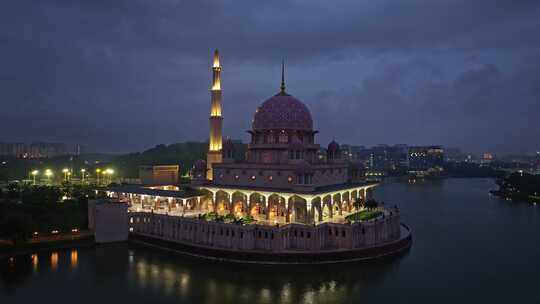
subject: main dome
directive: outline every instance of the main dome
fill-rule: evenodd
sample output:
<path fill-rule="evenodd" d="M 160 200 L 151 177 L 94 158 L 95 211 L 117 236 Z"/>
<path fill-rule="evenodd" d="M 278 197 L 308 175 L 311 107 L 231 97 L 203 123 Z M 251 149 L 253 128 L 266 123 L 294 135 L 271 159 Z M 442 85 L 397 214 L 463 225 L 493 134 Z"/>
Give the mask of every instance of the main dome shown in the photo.
<path fill-rule="evenodd" d="M 309 110 L 304 103 L 294 97 L 283 92 L 276 95 L 263 102 L 261 106 L 257 110 L 255 114 L 252 126 L 254 130 L 283 129 L 313 131 L 313 121 Z"/>

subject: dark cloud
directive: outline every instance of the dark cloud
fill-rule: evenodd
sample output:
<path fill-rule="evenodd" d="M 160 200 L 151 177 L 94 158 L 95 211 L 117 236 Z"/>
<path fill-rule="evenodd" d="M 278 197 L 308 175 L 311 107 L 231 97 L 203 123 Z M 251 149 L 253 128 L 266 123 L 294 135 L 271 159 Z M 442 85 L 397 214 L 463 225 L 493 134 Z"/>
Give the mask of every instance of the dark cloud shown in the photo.
<path fill-rule="evenodd" d="M 2 108 L 0 120 L 1 140 L 53 140 L 88 144 L 97 149 L 112 151 L 139 150 L 156 144 L 206 139 L 210 74 L 209 64 L 212 48 L 222 50 L 225 130 L 230 137 L 244 138 L 256 106 L 277 91 L 280 59 L 285 56 L 288 67 L 288 90 L 310 107 L 323 143 L 335 136 L 339 141 L 358 144 L 391 143 L 436 143 L 461 147 L 467 150 L 505 152 L 538 150 L 539 126 L 536 118 L 540 112 L 540 36 L 536 33 L 540 25 L 540 4 L 536 1 L 459 0 L 409 1 L 353 1 L 336 4 L 328 1 L 249 2 L 227 1 L 118 0 L 112 1 L 43 1 L 7 0 L 0 4 L 0 77 Z"/>

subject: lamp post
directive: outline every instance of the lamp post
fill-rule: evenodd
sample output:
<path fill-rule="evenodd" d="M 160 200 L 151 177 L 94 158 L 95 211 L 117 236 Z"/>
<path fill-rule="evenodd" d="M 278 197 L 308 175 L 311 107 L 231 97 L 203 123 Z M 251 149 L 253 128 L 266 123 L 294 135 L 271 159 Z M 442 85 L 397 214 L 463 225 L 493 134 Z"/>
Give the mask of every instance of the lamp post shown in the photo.
<path fill-rule="evenodd" d="M 97 168 L 96 171 L 96 179 L 97 179 L 96 183 L 99 187 L 100 181 L 100 175 L 101 169 Z"/>
<path fill-rule="evenodd" d="M 51 177 L 53 174 L 52 170 L 48 169 L 45 170 L 45 175 L 47 178 L 47 183 L 50 184 Z"/>
<path fill-rule="evenodd" d="M 112 175 L 114 174 L 114 170 L 109 168 L 107 169 L 105 170 L 107 171 L 105 171 L 109 178 L 108 181 L 109 184 L 112 183 Z"/>
<path fill-rule="evenodd" d="M 36 177 L 39 173 L 39 171 L 37 170 L 33 170 L 31 173 L 31 174 L 33 178 L 33 185 L 36 185 Z"/>
<path fill-rule="evenodd" d="M 79 171 L 81 171 L 81 183 L 84 184 L 85 172 L 87 171 L 83 168 Z"/>
<path fill-rule="evenodd" d="M 64 168 L 62 171 L 64 174 L 64 181 L 68 182 L 66 181 L 68 181 L 68 177 L 69 169 L 68 168 Z"/>

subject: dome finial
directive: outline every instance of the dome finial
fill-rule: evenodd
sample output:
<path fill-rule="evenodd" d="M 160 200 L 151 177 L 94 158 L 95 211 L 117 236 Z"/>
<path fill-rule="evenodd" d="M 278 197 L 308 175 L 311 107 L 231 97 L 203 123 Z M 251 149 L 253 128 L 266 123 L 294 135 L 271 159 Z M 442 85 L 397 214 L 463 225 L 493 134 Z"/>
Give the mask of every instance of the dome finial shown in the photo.
<path fill-rule="evenodd" d="M 283 95 L 285 94 L 285 68 L 284 59 L 282 59 L 282 73 L 281 86 L 281 90 L 280 94 Z"/>

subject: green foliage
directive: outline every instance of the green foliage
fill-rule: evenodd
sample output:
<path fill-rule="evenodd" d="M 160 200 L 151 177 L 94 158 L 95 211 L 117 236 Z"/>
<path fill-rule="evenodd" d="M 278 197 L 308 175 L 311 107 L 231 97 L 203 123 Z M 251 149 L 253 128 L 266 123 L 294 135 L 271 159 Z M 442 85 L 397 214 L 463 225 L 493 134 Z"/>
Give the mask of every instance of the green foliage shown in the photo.
<path fill-rule="evenodd" d="M 215 212 L 211 212 L 200 215 L 200 218 L 210 221 L 222 222 L 240 224 L 247 224 L 255 222 L 255 219 L 250 215 L 244 217 L 238 218 L 231 213 L 229 213 L 225 215 L 220 215 Z"/>
<path fill-rule="evenodd" d="M 523 173 L 516 172 L 511 174 L 505 178 L 497 181 L 499 185 L 499 190 L 494 192 L 497 195 L 514 199 L 523 200 L 528 200 L 530 199 L 537 200 L 540 195 L 540 175 L 534 175 Z"/>
<path fill-rule="evenodd" d="M 233 214 L 229 213 L 227 214 L 223 217 L 223 220 L 226 222 L 231 222 L 235 220 L 236 218 Z"/>
<path fill-rule="evenodd" d="M 489 166 L 481 166 L 478 164 L 467 162 L 449 162 L 444 164 L 444 170 L 450 175 L 454 177 L 480 178 L 483 177 L 500 177 L 504 174 L 502 171 L 495 169 Z"/>
<path fill-rule="evenodd" d="M 2 232 L 2 236 L 9 239 L 15 243 L 19 243 L 24 242 L 30 237 L 32 229 L 32 219 L 30 215 L 19 212 L 8 214 L 0 223 L 0 227 Z"/>
<path fill-rule="evenodd" d="M 364 221 L 372 219 L 380 216 L 384 213 L 380 211 L 367 210 L 363 210 L 346 216 L 346 220 L 353 221 Z"/>
<path fill-rule="evenodd" d="M 365 201 L 364 206 L 368 209 L 373 209 L 377 207 L 378 206 L 378 202 L 376 200 L 372 199 L 369 199 Z"/>
<path fill-rule="evenodd" d="M 360 209 L 364 206 L 364 202 L 360 199 L 356 199 L 353 203 L 353 207 L 356 209 Z"/>
<path fill-rule="evenodd" d="M 540 175 L 534 175 L 522 173 L 513 173 L 506 178 L 503 183 L 507 188 L 510 187 L 516 189 L 517 191 L 525 193 L 530 195 L 535 193 L 540 193 Z"/>
<path fill-rule="evenodd" d="M 242 224 L 249 224 L 255 222 L 255 220 L 252 215 L 248 215 L 246 216 L 241 218 L 240 220 Z"/>
<path fill-rule="evenodd" d="M 15 241 L 23 241 L 29 237 L 33 231 L 48 233 L 54 229 L 69 232 L 72 228 L 87 229 L 87 203 L 88 197 L 93 193 L 88 186 L 75 185 L 63 188 L 58 186 L 35 186 L 22 184 L 18 184 L 10 189 L 16 197 L 12 199 L 9 198 L 0 200 L 0 237 L 11 239 Z M 73 198 L 61 202 L 61 197 L 65 195 Z M 65 192 L 68 188 L 70 192 Z"/>
<path fill-rule="evenodd" d="M 183 174 L 190 170 L 195 160 L 200 159 L 205 159 L 208 147 L 208 143 L 194 142 L 188 142 L 186 143 L 182 143 L 167 145 L 162 144 L 141 153 L 132 153 L 116 157 L 111 164 L 112 167 L 116 168 L 120 176 L 133 178 L 138 177 L 138 168 L 142 165 L 153 165 L 168 164 L 172 165 L 176 164 L 180 165 L 181 174 Z"/>

